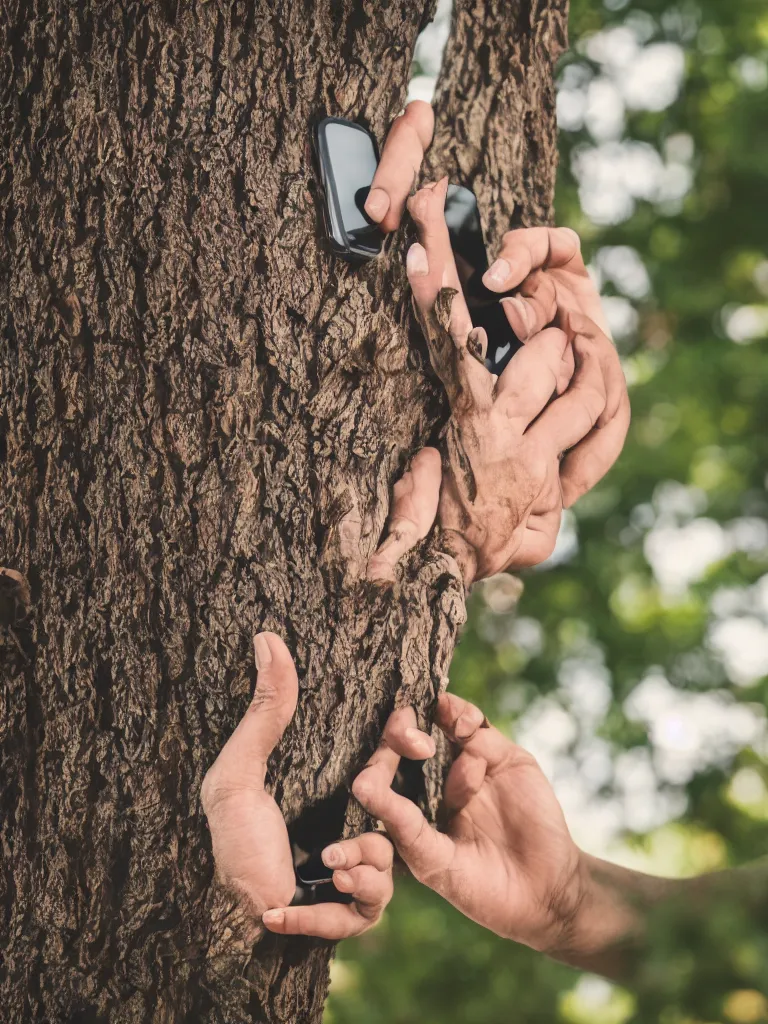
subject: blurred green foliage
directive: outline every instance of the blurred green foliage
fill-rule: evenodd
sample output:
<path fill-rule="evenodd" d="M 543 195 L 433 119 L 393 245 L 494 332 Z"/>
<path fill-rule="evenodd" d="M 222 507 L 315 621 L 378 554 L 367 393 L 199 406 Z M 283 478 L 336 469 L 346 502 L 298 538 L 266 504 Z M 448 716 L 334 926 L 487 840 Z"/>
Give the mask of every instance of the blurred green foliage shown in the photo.
<path fill-rule="evenodd" d="M 560 71 L 564 105 L 557 221 L 578 229 L 617 319 L 617 338 L 631 387 L 634 421 L 622 458 L 603 484 L 576 507 L 570 525 L 571 540 L 554 564 L 526 575 L 519 604 L 508 586 L 479 587 L 471 599 L 470 618 L 451 670 L 452 688 L 481 705 L 498 726 L 525 734 L 530 709 L 559 707 L 573 722 L 572 734 L 552 763 L 588 777 L 595 755 L 609 766 L 592 774 L 592 801 L 613 810 L 618 822 L 613 849 L 660 873 L 683 874 L 744 863 L 768 852 L 768 769 L 759 724 L 768 693 L 764 656 L 768 648 L 768 495 L 768 5 L 761 0 L 572 0 L 571 48 Z M 486 933 L 411 879 L 402 878 L 383 925 L 340 949 L 326 1017 L 328 1024 L 521 1024 L 564 1021 L 573 1024 L 753 1024 L 768 1020 L 768 933 L 736 905 L 723 904 L 704 917 L 688 914 L 654 929 L 654 949 L 629 992 L 570 970 Z M 646 712 L 634 710 L 631 696 L 650 674 L 669 685 Z M 680 58 L 680 80 L 665 100 L 654 84 L 654 66 Z M 738 728 L 720 750 L 729 715 L 741 705 L 758 727 L 739 745 Z M 635 787 L 626 754 L 652 770 L 652 789 Z M 714 695 L 715 725 L 691 730 Z M 598 680 L 583 692 L 573 686 L 574 666 Z M 647 824 L 632 810 L 643 803 Z"/>

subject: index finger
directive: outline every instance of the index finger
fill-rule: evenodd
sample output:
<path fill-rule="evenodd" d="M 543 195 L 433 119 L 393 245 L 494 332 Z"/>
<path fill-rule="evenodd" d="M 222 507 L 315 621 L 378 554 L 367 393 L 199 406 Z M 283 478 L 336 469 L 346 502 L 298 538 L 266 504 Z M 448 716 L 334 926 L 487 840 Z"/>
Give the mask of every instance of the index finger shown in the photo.
<path fill-rule="evenodd" d="M 369 217 L 379 225 L 382 231 L 391 232 L 399 226 L 408 197 L 415 185 L 425 152 L 431 142 L 434 128 L 434 116 L 431 104 L 414 99 L 394 122 L 387 137 L 379 164 L 364 208 Z"/>

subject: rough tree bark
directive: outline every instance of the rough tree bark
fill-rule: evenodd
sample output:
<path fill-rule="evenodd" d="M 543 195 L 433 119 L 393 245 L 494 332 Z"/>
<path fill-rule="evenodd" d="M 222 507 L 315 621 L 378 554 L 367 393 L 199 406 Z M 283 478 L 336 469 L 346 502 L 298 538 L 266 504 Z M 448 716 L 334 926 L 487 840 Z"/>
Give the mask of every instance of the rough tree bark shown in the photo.
<path fill-rule="evenodd" d="M 411 314 L 403 267 L 405 231 L 391 238 L 381 259 L 355 271 L 324 253 L 307 141 L 309 118 L 323 112 L 360 119 L 381 138 L 404 101 L 415 38 L 432 13 L 433 0 L 158 1 L 4 0 L 0 25 L 0 316 L 0 564 L 24 576 L 0 575 L 1 931 L 0 999 L 8 1022 L 319 1022 L 333 949 L 325 942 L 266 938 L 252 949 L 238 938 L 238 910 L 213 882 L 210 848 L 198 797 L 203 775 L 246 708 L 253 688 L 251 637 L 257 627 L 280 631 L 297 657 L 302 687 L 299 710 L 270 770 L 296 841 L 314 846 L 365 824 L 346 789 L 394 705 L 414 700 L 425 713 L 445 679 L 464 604 L 462 581 L 436 534 L 413 554 L 396 586 L 382 590 L 361 581 L 361 572 L 382 531 L 393 481 L 417 448 L 436 438 L 446 409 Z M 438 129 L 428 168 L 476 188 L 493 244 L 507 226 L 550 220 L 555 163 L 552 62 L 565 45 L 566 0 L 460 0 L 436 103 Z M 422 784 L 426 804 L 434 811 L 439 779 Z"/>

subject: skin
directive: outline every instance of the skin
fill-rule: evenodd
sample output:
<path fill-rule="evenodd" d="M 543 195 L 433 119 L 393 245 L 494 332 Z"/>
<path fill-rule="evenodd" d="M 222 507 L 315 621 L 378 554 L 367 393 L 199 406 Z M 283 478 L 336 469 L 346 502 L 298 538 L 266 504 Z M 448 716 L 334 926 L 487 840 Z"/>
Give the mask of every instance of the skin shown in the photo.
<path fill-rule="evenodd" d="M 517 288 L 517 296 L 501 300 L 507 317 L 523 345 L 498 380 L 481 365 L 487 340 L 483 331 L 473 329 L 450 244 L 444 213 L 447 179 L 412 193 L 435 126 L 431 105 L 414 100 L 392 124 L 364 209 L 385 233 L 397 230 L 407 207 L 420 239 L 408 252 L 407 265 L 416 311 L 429 346 L 432 363 L 445 386 L 451 407 L 444 456 L 431 448 L 419 453 L 396 488 L 386 539 L 370 561 L 367 575 L 374 580 L 394 580 L 394 567 L 405 552 L 429 532 L 437 510 L 445 548 L 457 557 L 466 585 L 505 569 L 532 566 L 546 559 L 554 548 L 563 511 L 604 476 L 620 453 L 629 425 L 630 407 L 623 373 L 602 312 L 599 295 L 586 270 L 577 234 L 569 229 L 531 228 L 506 232 L 499 255 L 484 276 L 484 284 L 500 293 Z"/>
<path fill-rule="evenodd" d="M 466 916 L 498 934 L 575 966 L 630 985 L 642 965 L 655 926 L 665 927 L 671 918 L 703 928 L 712 915 L 737 907 L 756 928 L 764 929 L 768 914 L 768 859 L 741 868 L 682 880 L 655 877 L 615 865 L 582 852 L 572 840 L 555 794 L 534 758 L 488 724 L 479 709 L 454 695 L 444 694 L 438 700 L 436 722 L 458 753 L 446 780 L 445 797 L 449 818 L 445 833 L 435 831 L 414 803 L 396 794 L 391 787 L 401 756 L 422 760 L 414 709 L 403 709 L 392 715 L 379 749 L 353 783 L 353 793 L 369 813 L 380 820 L 412 874 L 450 902 Z"/>
<path fill-rule="evenodd" d="M 265 785 L 266 763 L 295 712 L 298 695 L 298 680 L 292 657 L 280 637 L 272 633 L 260 633 L 253 639 L 258 676 L 257 687 L 250 707 L 206 775 L 201 789 L 201 802 L 209 824 L 218 881 L 241 898 L 256 924 L 260 921 L 274 931 L 310 934 L 336 940 L 361 933 L 376 923 L 392 895 L 392 845 L 385 836 L 371 833 L 336 844 L 324 852 L 325 864 L 336 867 L 332 882 L 339 890 L 354 895 L 353 904 L 318 904 L 313 906 L 288 908 L 296 889 L 291 847 L 283 815 Z"/>
<path fill-rule="evenodd" d="M 618 455 L 629 421 L 629 407 L 619 361 L 608 337 L 585 312 L 599 304 L 570 233 L 548 232 L 544 246 L 540 229 L 520 230 L 505 238 L 505 257 L 518 281 L 530 332 L 520 329 L 521 309 L 512 307 L 523 346 L 497 380 L 483 366 L 484 332 L 473 330 L 450 247 L 444 216 L 446 181 L 425 187 L 409 199 L 433 126 L 431 107 L 418 101 L 409 105 L 390 132 L 366 207 L 385 232 L 397 228 L 407 203 L 421 240 L 408 252 L 408 275 L 434 367 L 445 386 L 451 406 L 444 458 L 432 447 L 420 451 L 395 487 L 387 537 L 368 565 L 372 579 L 392 579 L 397 561 L 440 520 L 446 549 L 455 554 L 467 583 L 510 566 L 531 565 L 546 558 L 554 547 L 563 507 L 602 477 Z M 264 784 L 266 762 L 295 710 L 298 688 L 294 664 L 279 636 L 261 633 L 254 641 L 259 678 L 253 704 L 205 777 L 201 800 L 209 822 L 218 876 L 269 930 L 339 939 L 362 932 L 377 921 L 392 892 L 392 848 L 382 835 L 372 834 L 332 845 L 322 855 L 327 866 L 334 868 L 334 885 L 356 897 L 354 903 L 288 907 L 294 893 L 292 854 L 283 817 Z M 383 760 L 372 777 L 385 779 L 394 755 L 432 757 L 434 742 L 416 730 L 413 714 L 395 717 L 385 731 Z M 515 911 L 526 924 L 508 933 L 523 942 L 529 928 L 546 935 L 535 919 L 536 903 L 565 870 L 554 852 L 550 859 L 552 871 Z M 472 747 L 447 791 L 450 800 L 488 763 Z M 499 856 L 498 896 L 514 892 L 514 878 L 501 878 L 502 860 Z M 557 831 L 563 851 L 570 848 L 561 814 Z M 551 792 L 547 798 L 550 813 L 557 818 L 559 810 Z M 543 777 L 536 782 L 542 801 L 549 792 Z M 566 898 L 555 910 L 567 917 L 571 910 Z M 519 751 L 520 771 L 533 771 Z M 506 935 L 501 920 L 493 922 Z"/>
<path fill-rule="evenodd" d="M 391 790 L 401 757 L 422 761 L 436 754 L 434 739 L 418 729 L 413 708 L 398 709 L 389 719 L 379 748 L 352 785 L 353 795 L 382 825 L 413 875 L 483 927 L 577 967 L 630 984 L 642 961 L 650 926 L 657 911 L 704 920 L 720 908 L 736 904 L 762 929 L 768 914 L 768 862 L 682 881 L 657 878 L 616 866 L 582 852 L 573 842 L 554 792 L 534 758 L 488 724 L 480 709 L 453 695 L 443 694 L 437 704 L 435 724 L 449 740 L 456 755 L 445 784 L 446 831 L 435 831 L 415 804 Z M 362 933 L 377 923 L 392 895 L 393 844 L 379 831 L 330 845 L 321 853 L 338 889 L 354 894 L 354 903 L 290 907 L 295 881 L 288 833 L 278 806 L 264 788 L 265 763 L 295 711 L 298 689 L 296 670 L 287 648 L 276 634 L 262 633 L 254 639 L 259 681 L 252 705 L 204 779 L 202 801 L 209 823 L 218 879 L 241 897 L 255 923 L 282 934 L 308 934 L 338 940 Z"/>
<path fill-rule="evenodd" d="M 617 353 L 607 334 L 586 312 L 599 314 L 599 296 L 586 271 L 575 234 L 567 229 L 522 229 L 505 235 L 503 265 L 515 267 L 523 298 L 503 301 L 507 316 L 524 343 L 498 379 L 487 371 L 482 360 L 487 341 L 483 330 L 474 330 L 461 288 L 443 212 L 448 182 L 444 180 L 419 190 L 407 203 L 421 240 L 409 249 L 407 264 L 416 310 L 429 347 L 433 367 L 444 384 L 451 408 L 440 475 L 436 450 L 411 465 L 408 486 L 410 513 L 395 493 L 390 531 L 368 567 L 370 579 L 394 579 L 394 566 L 414 540 L 424 535 L 424 523 L 436 501 L 444 547 L 456 556 L 467 584 L 504 570 L 532 566 L 546 559 L 554 549 L 563 511 L 604 476 L 619 455 L 629 426 L 630 410 L 625 381 Z M 509 273 L 502 287 L 509 287 L 517 275 Z"/>
<path fill-rule="evenodd" d="M 488 724 L 481 710 L 454 695 L 444 694 L 438 700 L 435 723 L 458 753 L 446 780 L 444 799 L 449 818 L 445 833 L 431 827 L 416 804 L 395 793 L 391 787 L 402 756 L 417 760 L 414 709 L 401 709 L 392 716 L 379 749 L 353 783 L 353 794 L 370 813 L 382 822 L 411 873 L 450 902 L 466 916 L 499 935 L 570 962 L 608 948 L 629 933 L 635 924 L 632 914 L 613 899 L 610 889 L 599 881 L 598 861 L 585 855 L 572 840 L 557 798 L 535 759 Z"/>

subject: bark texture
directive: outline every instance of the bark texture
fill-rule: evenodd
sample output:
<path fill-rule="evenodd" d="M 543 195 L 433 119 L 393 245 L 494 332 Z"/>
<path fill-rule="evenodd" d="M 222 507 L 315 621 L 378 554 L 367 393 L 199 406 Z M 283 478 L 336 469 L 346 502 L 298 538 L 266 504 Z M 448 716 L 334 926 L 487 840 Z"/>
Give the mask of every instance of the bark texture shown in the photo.
<path fill-rule="evenodd" d="M 136 1 L 3 0 L 0 29 L 0 564 L 13 572 L 0 574 L 0 926 L 2 1019 L 9 1022 L 319 1022 L 332 950 L 326 942 L 265 938 L 253 948 L 239 938 L 237 906 L 216 886 L 198 791 L 205 772 L 246 708 L 254 686 L 250 637 L 258 627 L 280 631 L 296 655 L 302 687 L 299 711 L 271 767 L 274 786 L 297 843 L 315 847 L 366 824 L 346 791 L 394 705 L 415 701 L 425 713 L 442 686 L 465 608 L 462 581 L 436 535 L 413 554 L 395 588 L 375 588 L 360 578 L 385 522 L 392 483 L 413 452 L 438 436 L 445 404 L 411 314 L 403 267 L 406 230 L 391 238 L 381 259 L 354 271 L 322 251 L 317 189 L 307 145 L 310 118 L 327 113 L 366 122 L 380 139 L 403 104 L 415 38 L 432 13 L 432 0 Z M 564 44 L 567 0 L 461 1 L 437 98 L 438 129 L 430 169 L 476 188 L 493 243 L 510 224 L 550 219 L 555 163 L 552 62 Z M 434 812 L 440 779 L 429 777 L 422 797 Z"/>

